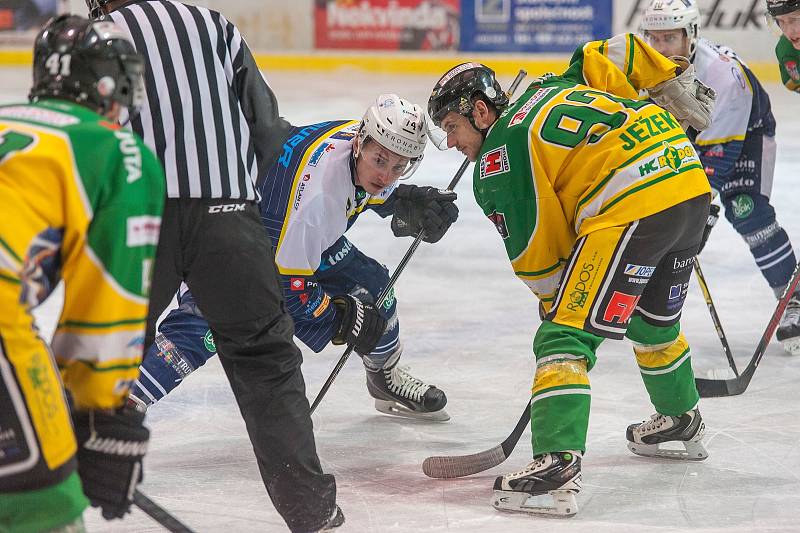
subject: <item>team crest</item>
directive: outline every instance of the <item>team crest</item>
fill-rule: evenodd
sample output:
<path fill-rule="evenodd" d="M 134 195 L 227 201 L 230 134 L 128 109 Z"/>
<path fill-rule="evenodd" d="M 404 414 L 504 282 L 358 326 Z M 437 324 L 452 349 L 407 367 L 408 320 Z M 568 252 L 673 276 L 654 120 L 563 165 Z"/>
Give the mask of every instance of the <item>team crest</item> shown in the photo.
<path fill-rule="evenodd" d="M 506 145 L 502 146 L 485 153 L 482 157 L 480 163 L 480 178 L 483 179 L 491 176 L 508 172 L 510 168 Z"/>

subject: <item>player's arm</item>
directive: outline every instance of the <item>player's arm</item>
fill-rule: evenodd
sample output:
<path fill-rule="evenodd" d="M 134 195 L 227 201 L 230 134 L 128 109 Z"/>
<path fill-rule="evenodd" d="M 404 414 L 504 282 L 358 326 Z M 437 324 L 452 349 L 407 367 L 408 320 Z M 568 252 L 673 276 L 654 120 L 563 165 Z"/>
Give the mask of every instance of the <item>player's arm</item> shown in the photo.
<path fill-rule="evenodd" d="M 107 134 L 108 141 L 94 144 L 99 153 L 105 149 L 116 150 L 115 155 L 95 177 L 85 179 L 83 183 L 93 215 L 85 234 L 67 227 L 64 238 L 64 266 L 65 298 L 63 310 L 52 344 L 64 381 L 78 409 L 111 409 L 122 405 L 132 382 L 137 376 L 143 348 L 142 343 L 146 319 L 150 278 L 159 232 L 164 193 L 164 179 L 160 164 L 137 138 L 135 145 L 140 151 L 141 169 L 126 169 L 119 140 Z M 126 145 L 130 162 L 138 159 Z"/>
<path fill-rule="evenodd" d="M 610 39 L 589 42 L 576 50 L 571 58 L 569 67 L 563 76 L 575 82 L 620 96 L 637 100 L 640 91 L 649 89 L 675 77 L 679 68 L 678 64 L 662 55 L 633 33 L 618 34 Z"/>
<path fill-rule="evenodd" d="M 247 122 L 253 142 L 258 168 L 258 177 L 264 176 L 279 154 L 283 143 L 288 136 L 292 125 L 279 115 L 277 98 L 260 71 L 247 44 L 235 26 L 220 15 L 222 23 L 226 25 L 227 40 L 232 60 L 234 80 L 232 85 L 238 96 L 242 111 Z"/>
<path fill-rule="evenodd" d="M 730 61 L 731 69 L 726 69 L 719 82 L 715 107 L 712 117 L 711 125 L 696 136 L 694 140 L 698 154 L 713 185 L 720 186 L 719 180 L 724 180 L 730 175 L 734 168 L 735 161 L 739 158 L 747 132 L 753 101 L 753 91 L 746 74 L 737 61 Z"/>

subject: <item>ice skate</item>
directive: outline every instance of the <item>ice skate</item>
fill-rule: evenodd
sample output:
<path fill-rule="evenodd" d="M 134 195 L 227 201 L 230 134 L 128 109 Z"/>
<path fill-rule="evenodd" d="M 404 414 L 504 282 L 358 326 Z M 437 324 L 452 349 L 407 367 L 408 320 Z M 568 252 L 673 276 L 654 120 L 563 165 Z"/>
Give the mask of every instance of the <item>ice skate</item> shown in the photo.
<path fill-rule="evenodd" d="M 367 368 L 367 387 L 370 394 L 375 400 L 375 408 L 380 412 L 401 417 L 437 421 L 446 421 L 450 418 L 448 413 L 444 410 L 447 400 L 445 393 L 433 385 L 429 385 L 411 375 L 408 368 L 396 364 L 400 357 L 391 357 L 381 369 L 375 370 Z"/>
<path fill-rule="evenodd" d="M 497 510 L 561 517 L 569 517 L 575 515 L 578 510 L 575 495 L 581 490 L 581 453 L 572 451 L 562 451 L 542 454 L 538 456 L 521 471 L 508 474 L 495 479 L 492 504 Z"/>
<path fill-rule="evenodd" d="M 776 337 L 783 345 L 785 350 L 793 355 L 800 355 L 800 296 L 796 292 L 789 301 L 776 331 Z"/>
<path fill-rule="evenodd" d="M 693 409 L 679 416 L 668 416 L 657 413 L 651 416 L 649 420 L 636 424 L 630 425 L 627 429 L 626 436 L 629 450 L 638 455 L 650 457 L 658 457 L 682 460 L 703 460 L 708 457 L 708 453 L 702 443 L 705 426 L 698 409 Z M 679 450 L 676 446 L 683 447 Z"/>

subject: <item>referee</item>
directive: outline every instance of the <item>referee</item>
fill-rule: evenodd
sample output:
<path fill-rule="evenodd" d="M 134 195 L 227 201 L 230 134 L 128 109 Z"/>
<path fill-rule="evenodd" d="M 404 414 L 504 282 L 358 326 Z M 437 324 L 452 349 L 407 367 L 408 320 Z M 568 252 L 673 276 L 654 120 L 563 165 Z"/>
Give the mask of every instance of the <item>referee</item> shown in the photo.
<path fill-rule="evenodd" d="M 257 211 L 254 183 L 277 158 L 291 126 L 279 116 L 276 98 L 260 73 L 238 29 L 218 12 L 169 0 L 86 0 L 92 17 L 107 15 L 131 37 L 138 52 L 146 58 L 144 104 L 139 115 L 132 117 L 130 125 L 156 153 L 165 168 L 167 194 L 152 282 L 146 346 L 153 343 L 156 321 L 184 280 L 188 285 L 211 328 L 224 369 L 243 415 L 265 486 L 275 506 L 292 531 L 313 531 L 342 524 L 344 518 L 335 503 L 336 491 L 334 476 L 323 474 L 316 451 L 304 381 L 301 372 L 301 355 L 293 340 L 293 321 L 285 311 L 275 269 L 273 251 Z"/>

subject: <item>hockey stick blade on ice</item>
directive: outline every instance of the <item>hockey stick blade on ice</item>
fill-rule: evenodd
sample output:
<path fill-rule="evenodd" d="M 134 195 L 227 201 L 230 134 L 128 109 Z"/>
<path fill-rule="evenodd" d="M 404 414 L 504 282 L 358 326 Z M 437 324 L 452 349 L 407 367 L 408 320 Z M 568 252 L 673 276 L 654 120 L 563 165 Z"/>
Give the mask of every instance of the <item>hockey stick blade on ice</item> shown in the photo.
<path fill-rule="evenodd" d="M 739 373 L 733 357 L 731 349 L 714 304 L 706 281 L 700 265 L 699 257 L 695 257 L 694 266 L 695 273 L 706 303 L 719 339 L 722 345 L 730 367 L 733 371 L 736 377 L 739 377 Z"/>
<path fill-rule="evenodd" d="M 393 287 L 397 279 L 418 247 L 424 237 L 424 231 L 420 231 L 392 275 L 387 285 L 376 300 L 376 306 L 380 307 L 387 296 Z M 349 345 L 338 361 L 333 370 L 319 391 L 310 408 L 310 412 L 312 415 L 340 372 L 347 360 L 354 350 L 353 346 Z M 452 191 L 457 185 L 470 163 L 469 159 L 465 158 L 451 181 L 448 185 L 447 190 Z M 510 97 L 522 81 L 527 74 L 525 70 L 520 70 L 506 94 Z"/>
<path fill-rule="evenodd" d="M 735 378 L 723 380 L 696 378 L 697 389 L 701 397 L 720 397 L 740 395 L 746 390 L 756 370 L 792 296 L 800 280 L 800 262 L 795 267 L 793 275 L 777 305 L 749 363 L 741 375 Z"/>
<path fill-rule="evenodd" d="M 530 420 L 530 409 L 531 405 L 529 401 L 516 426 L 510 435 L 500 444 L 488 450 L 474 454 L 459 456 L 434 456 L 426 458 L 422 465 L 423 472 L 429 477 L 447 479 L 462 477 L 481 472 L 503 463 L 510 455 L 528 424 Z"/>
<path fill-rule="evenodd" d="M 135 490 L 133 500 L 134 504 L 154 520 L 160 524 L 165 529 L 173 533 L 194 533 L 192 529 L 185 525 L 160 506 L 151 500 L 139 491 Z"/>

